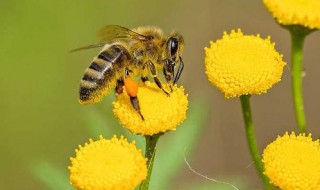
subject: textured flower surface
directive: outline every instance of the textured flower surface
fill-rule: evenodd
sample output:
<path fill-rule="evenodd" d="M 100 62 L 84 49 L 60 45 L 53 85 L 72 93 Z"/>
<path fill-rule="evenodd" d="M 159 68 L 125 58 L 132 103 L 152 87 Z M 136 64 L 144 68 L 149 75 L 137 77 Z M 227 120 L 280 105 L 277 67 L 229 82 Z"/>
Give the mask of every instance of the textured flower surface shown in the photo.
<path fill-rule="evenodd" d="M 318 0 L 263 0 L 264 3 L 266 7 L 272 14 L 280 24 L 285 25 L 301 25 L 311 29 L 315 28 L 320 29 L 320 1 Z"/>
<path fill-rule="evenodd" d="M 265 93 L 274 84 L 280 81 L 283 71 L 283 67 L 287 64 L 282 61 L 282 56 L 274 48 L 275 44 L 270 42 L 270 36 L 266 39 L 262 39 L 259 35 L 255 36 L 251 35 L 244 35 L 239 28 L 238 32 L 233 30 L 230 34 L 224 33 L 223 38 L 218 40 L 215 42 L 210 42 L 210 47 L 205 47 L 205 64 L 206 74 L 210 82 L 224 93 L 226 98 L 237 97 L 244 95 Z"/>
<path fill-rule="evenodd" d="M 263 161 L 265 165 L 265 174 L 270 178 L 270 182 L 284 190 L 320 190 L 320 147 L 319 140 L 312 141 L 311 135 L 307 136 L 300 134 L 297 136 L 293 133 L 289 136 L 287 132 L 284 136 L 278 138 L 273 142 L 267 146 L 263 153 Z"/>
<path fill-rule="evenodd" d="M 144 117 L 143 121 L 140 116 L 130 103 L 130 99 L 124 88 L 124 93 L 117 95 L 117 100 L 113 103 L 114 107 L 114 113 L 116 117 L 125 128 L 129 129 L 132 133 L 137 134 L 148 135 L 152 135 L 171 130 L 175 130 L 177 126 L 185 120 L 188 103 L 188 95 L 184 93 L 184 89 L 181 85 L 181 87 L 174 86 L 172 91 L 169 96 L 162 92 L 154 83 L 147 82 L 144 84 L 139 84 L 139 88 L 138 95 L 141 112 Z M 168 87 L 165 83 L 163 87 Z"/>
<path fill-rule="evenodd" d="M 141 150 L 137 149 L 134 142 L 128 144 L 127 139 L 122 137 L 119 139 L 115 136 L 110 140 L 106 140 L 101 135 L 99 140 L 95 141 L 91 139 L 86 143 L 84 147 L 80 146 L 78 150 L 76 150 L 76 157 L 71 159 L 72 165 L 68 168 L 70 171 L 70 183 L 78 189 L 83 190 L 132 190 L 146 178 L 147 172 L 146 159 L 142 155 Z"/>

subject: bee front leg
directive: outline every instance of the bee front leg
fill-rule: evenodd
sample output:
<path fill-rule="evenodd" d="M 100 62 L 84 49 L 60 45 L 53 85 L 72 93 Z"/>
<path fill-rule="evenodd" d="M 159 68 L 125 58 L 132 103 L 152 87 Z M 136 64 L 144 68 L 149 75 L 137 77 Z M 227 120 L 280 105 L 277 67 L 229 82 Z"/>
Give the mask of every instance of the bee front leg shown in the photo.
<path fill-rule="evenodd" d="M 174 65 L 171 61 L 167 60 L 166 59 L 165 64 L 163 68 L 163 73 L 167 82 L 170 83 L 173 81 L 174 77 Z"/>
<path fill-rule="evenodd" d="M 184 68 L 184 64 L 182 59 L 183 58 L 179 57 L 179 62 L 180 60 L 178 70 L 176 76 L 174 80 L 174 84 L 176 84 L 176 83 L 179 79 L 181 75 Z"/>
<path fill-rule="evenodd" d="M 163 67 L 163 73 L 165 77 L 167 82 L 169 85 L 171 92 L 173 92 L 172 84 L 171 79 L 172 79 L 170 73 L 169 75 L 165 67 Z"/>
<path fill-rule="evenodd" d="M 173 91 L 172 86 L 172 82 L 174 78 L 174 64 L 167 59 L 165 62 L 165 64 L 163 68 L 163 73 L 167 82 L 167 83 L 171 84 L 169 85 L 170 87 L 171 92 Z"/>
<path fill-rule="evenodd" d="M 170 96 L 170 94 L 166 91 L 164 89 L 160 80 L 157 76 L 157 74 L 155 66 L 150 60 L 148 63 L 148 65 L 149 69 L 154 80 L 158 87 L 168 96 Z"/>

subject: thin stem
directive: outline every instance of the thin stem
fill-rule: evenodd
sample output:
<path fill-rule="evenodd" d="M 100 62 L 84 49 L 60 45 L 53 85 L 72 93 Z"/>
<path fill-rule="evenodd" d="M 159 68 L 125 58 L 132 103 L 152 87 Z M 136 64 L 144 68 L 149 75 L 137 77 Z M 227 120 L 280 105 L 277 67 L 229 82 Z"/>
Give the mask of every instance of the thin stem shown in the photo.
<path fill-rule="evenodd" d="M 159 137 L 163 134 L 155 134 L 157 135 L 149 136 L 145 136 L 146 141 L 146 145 L 145 156 L 148 160 L 147 163 L 148 170 L 147 177 L 142 183 L 140 187 L 140 190 L 148 190 L 151 177 L 153 166 L 154 159 L 155 157 L 156 149 L 156 145 L 158 141 Z"/>
<path fill-rule="evenodd" d="M 246 136 L 251 156 L 257 169 L 264 186 L 265 190 L 269 190 L 273 189 L 273 187 L 270 183 L 268 178 L 264 175 L 264 166 L 262 162 L 262 158 L 257 146 L 255 137 L 251 111 L 250 104 L 250 96 L 248 95 L 243 95 L 240 97 L 242 109 L 245 126 Z"/>
<path fill-rule="evenodd" d="M 292 77 L 292 86 L 293 100 L 294 106 L 297 125 L 298 128 L 300 133 L 306 133 L 306 123 L 304 109 L 302 90 L 302 70 L 303 70 L 302 66 L 303 48 L 304 40 L 306 35 L 303 33 L 297 32 L 297 30 L 290 30 L 291 34 L 291 47 Z"/>

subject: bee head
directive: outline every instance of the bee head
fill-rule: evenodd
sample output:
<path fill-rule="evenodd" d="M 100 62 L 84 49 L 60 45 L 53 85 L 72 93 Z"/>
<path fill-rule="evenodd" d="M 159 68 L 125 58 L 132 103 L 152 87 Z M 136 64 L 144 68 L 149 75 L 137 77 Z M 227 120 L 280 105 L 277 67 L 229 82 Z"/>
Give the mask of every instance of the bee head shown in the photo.
<path fill-rule="evenodd" d="M 182 53 L 182 51 L 184 47 L 184 42 L 183 38 L 180 34 L 176 33 L 173 33 L 168 39 L 166 44 L 167 46 L 167 55 L 169 60 L 174 63 L 178 61 L 179 57 Z"/>
<path fill-rule="evenodd" d="M 173 33 L 168 39 L 166 43 L 166 56 L 167 54 L 166 62 L 164 68 L 164 74 L 167 81 L 168 83 L 173 82 L 174 78 L 174 68 L 180 61 L 181 63 L 181 56 L 184 46 L 184 41 L 182 35 L 181 35 L 177 33 Z"/>

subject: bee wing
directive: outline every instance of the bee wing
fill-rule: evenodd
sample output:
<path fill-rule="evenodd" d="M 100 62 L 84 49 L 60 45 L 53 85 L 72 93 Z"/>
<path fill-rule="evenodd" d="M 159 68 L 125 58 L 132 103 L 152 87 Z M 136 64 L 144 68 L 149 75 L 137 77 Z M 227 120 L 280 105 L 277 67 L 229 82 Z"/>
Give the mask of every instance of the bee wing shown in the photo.
<path fill-rule="evenodd" d="M 102 47 L 107 43 L 96 43 L 98 44 L 94 44 L 86 46 L 85 46 L 71 50 L 70 52 L 73 52 L 81 50 L 90 49 L 95 48 Z"/>
<path fill-rule="evenodd" d="M 149 40 L 153 38 L 150 36 L 146 36 L 133 31 L 127 28 L 121 26 L 115 25 L 109 25 L 105 26 L 98 31 L 98 35 L 101 43 L 109 43 L 115 40 L 122 39 L 128 39 L 145 40 Z"/>
<path fill-rule="evenodd" d="M 116 40 L 134 39 L 137 40 L 150 40 L 154 38 L 151 36 L 146 36 L 133 31 L 127 28 L 121 26 L 115 25 L 108 25 L 106 26 L 105 26 L 98 31 L 98 34 L 100 43 L 88 45 L 89 46 L 85 46 L 69 51 L 72 52 L 82 50 L 95 48 L 102 47 L 107 44 L 111 43 Z"/>

